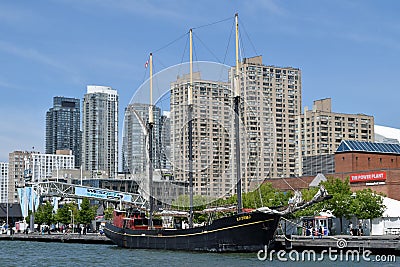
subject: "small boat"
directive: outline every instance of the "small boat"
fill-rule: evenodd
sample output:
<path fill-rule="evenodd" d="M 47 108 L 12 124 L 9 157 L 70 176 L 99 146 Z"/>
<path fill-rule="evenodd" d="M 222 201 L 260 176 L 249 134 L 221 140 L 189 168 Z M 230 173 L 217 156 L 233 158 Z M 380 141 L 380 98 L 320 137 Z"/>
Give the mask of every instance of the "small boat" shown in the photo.
<path fill-rule="evenodd" d="M 257 251 L 270 245 L 274 238 L 281 216 L 307 206 L 324 199 L 327 194 L 322 188 L 312 201 L 301 205 L 297 194 L 285 211 L 272 210 L 266 207 L 249 211 L 242 208 L 240 164 L 239 122 L 239 105 L 240 101 L 238 48 L 236 50 L 236 73 L 234 77 L 234 109 L 236 114 L 235 119 L 235 136 L 237 192 L 238 203 L 233 212 L 227 212 L 225 216 L 214 220 L 204 225 L 193 225 L 193 172 L 192 167 L 189 163 L 189 178 L 190 210 L 188 214 L 183 216 L 189 220 L 188 226 L 183 220 L 175 220 L 183 214 L 169 214 L 175 223 L 169 226 L 164 225 L 161 219 L 153 219 L 151 188 L 150 192 L 150 205 L 149 219 L 143 212 L 136 210 L 125 211 L 115 210 L 113 216 L 113 223 L 107 223 L 104 229 L 105 235 L 121 248 L 143 249 L 183 250 L 192 251 L 231 252 L 242 252 Z M 189 139 L 191 140 L 191 86 L 189 86 L 188 99 L 189 110 L 188 108 Z M 149 152 L 151 160 L 152 107 L 149 111 Z M 150 92 L 152 92 L 152 54 L 150 54 Z M 238 14 L 235 18 L 236 26 L 236 47 L 238 47 Z M 152 168 L 150 163 L 149 172 L 149 183 L 152 184 Z M 189 141 L 189 159 L 192 159 L 191 142 Z M 220 212 L 221 210 L 216 208 L 204 212 Z M 190 30 L 190 39 L 192 42 L 192 31 Z M 192 55 L 190 62 L 192 66 Z M 190 83 L 192 84 L 192 74 Z"/>

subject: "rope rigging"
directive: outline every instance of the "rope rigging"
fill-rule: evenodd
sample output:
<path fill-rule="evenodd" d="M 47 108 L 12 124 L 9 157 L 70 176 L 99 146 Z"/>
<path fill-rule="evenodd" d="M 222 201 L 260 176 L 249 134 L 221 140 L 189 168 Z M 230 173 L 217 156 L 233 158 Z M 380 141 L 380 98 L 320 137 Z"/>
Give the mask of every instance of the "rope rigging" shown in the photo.
<path fill-rule="evenodd" d="M 232 19 L 233 18 L 235 17 L 227 17 L 229 18 L 225 18 L 225 19 L 214 22 L 207 24 L 192 28 L 194 31 L 194 29 L 198 29 L 206 27 L 213 26 L 213 25 L 221 23 Z"/>
<path fill-rule="evenodd" d="M 235 23 L 232 23 L 231 29 L 229 33 L 228 41 L 224 52 L 223 58 L 218 57 L 211 48 L 207 46 L 197 33 L 193 34 L 193 35 L 205 49 L 216 61 L 222 65 L 224 65 L 228 57 L 229 49 L 231 45 L 232 38 L 235 27 Z M 182 40 L 186 36 L 187 36 L 184 48 L 180 62 L 177 67 L 179 77 L 181 72 L 183 72 L 186 67 L 183 63 L 188 49 L 189 35 L 189 31 L 171 41 L 157 49 L 152 54 L 160 54 L 160 52 L 170 47 L 174 44 Z M 244 53 L 243 37 L 246 37 L 250 42 L 253 49 L 256 52 L 254 45 L 251 41 L 247 32 L 244 30 L 244 36 L 239 31 L 239 62 L 242 60 Z M 170 110 L 174 103 L 167 103 L 169 95 L 168 92 L 155 101 L 158 103 L 150 103 L 152 104 L 164 106 L 164 103 L 166 107 L 162 107 L 163 110 Z M 196 30 L 201 29 L 208 27 L 231 20 L 235 21 L 235 19 L 231 17 L 221 20 L 192 28 Z M 157 79 L 157 71 L 153 77 L 155 84 L 155 88 L 160 96 L 160 90 L 164 92 L 165 88 L 159 88 L 166 85 L 162 85 L 162 80 Z M 201 64 L 198 60 L 197 52 L 199 47 L 195 47 L 193 44 L 193 54 L 195 57 L 195 63 L 198 72 Z M 224 70 L 221 66 L 220 71 L 216 70 L 217 80 L 221 81 L 224 74 Z M 168 68 L 161 62 L 160 57 L 156 56 L 155 58 L 158 65 L 164 68 Z M 262 198 L 260 188 L 258 188 L 259 192 L 258 192 L 261 202 L 262 207 L 265 201 Z M 146 66 L 145 72 L 143 80 L 144 83 L 145 79 L 147 70 L 147 63 Z M 225 98 L 221 96 L 217 96 L 214 98 L 221 99 Z M 240 22 L 242 29 L 245 27 Z M 155 65 L 153 62 L 153 66 Z M 288 184 L 292 189 L 292 187 Z"/>
<path fill-rule="evenodd" d="M 239 20 L 240 26 L 242 30 L 245 34 L 251 45 L 254 51 L 255 55 L 258 55 L 258 53 L 248 34 L 243 24 L 242 22 L 241 24 L 241 20 L 240 22 Z"/>

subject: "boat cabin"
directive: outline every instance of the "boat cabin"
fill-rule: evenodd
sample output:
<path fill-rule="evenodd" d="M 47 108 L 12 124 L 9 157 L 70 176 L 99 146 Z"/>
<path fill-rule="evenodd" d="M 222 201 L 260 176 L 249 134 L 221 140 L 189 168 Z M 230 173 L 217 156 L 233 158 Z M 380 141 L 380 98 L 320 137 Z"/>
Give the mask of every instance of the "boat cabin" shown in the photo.
<path fill-rule="evenodd" d="M 127 210 L 129 211 L 114 210 L 113 215 L 113 224 L 116 226 L 121 228 L 125 228 L 137 230 L 148 230 L 149 228 L 149 219 L 147 218 L 146 217 L 144 212 L 137 210 Z M 154 219 L 152 220 L 153 224 L 153 228 L 162 228 L 162 220 L 160 219 Z"/>

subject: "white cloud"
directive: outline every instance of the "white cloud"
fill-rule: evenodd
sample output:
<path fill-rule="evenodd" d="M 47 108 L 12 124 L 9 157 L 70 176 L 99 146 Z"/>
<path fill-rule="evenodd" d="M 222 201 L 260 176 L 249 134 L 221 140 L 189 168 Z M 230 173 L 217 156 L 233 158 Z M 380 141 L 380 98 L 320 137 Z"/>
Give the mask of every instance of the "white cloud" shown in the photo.
<path fill-rule="evenodd" d="M 82 81 L 82 79 L 75 69 L 70 68 L 56 60 L 45 54 L 33 48 L 28 47 L 24 47 L 0 40 L 0 51 L 25 59 L 33 61 L 47 66 L 59 71 L 65 75 L 69 80 L 76 84 L 80 84 Z"/>
<path fill-rule="evenodd" d="M 271 14 L 282 16 L 282 15 L 286 15 L 287 11 L 280 5 L 274 0 L 251 0 L 253 1 L 248 1 L 246 2 L 248 6 L 246 7 L 249 7 L 258 14 L 262 14 L 264 12 L 260 12 L 260 9 L 264 9 L 266 11 Z"/>
<path fill-rule="evenodd" d="M 400 50 L 400 46 L 398 42 L 397 41 L 387 37 L 388 36 L 375 36 L 369 35 L 366 33 L 361 33 L 351 32 L 343 35 L 342 37 L 351 41 L 364 44 L 367 43 L 373 44 L 375 46 L 382 46 L 393 49 Z"/>
<path fill-rule="evenodd" d="M 5 78 L 0 76 L 0 88 L 4 88 L 18 90 L 20 90 L 23 89 L 18 86 L 9 82 Z"/>
<path fill-rule="evenodd" d="M 3 41 L 0 40 L 0 50 L 7 53 L 15 55 L 19 57 L 32 60 L 61 70 L 68 71 L 70 70 L 58 62 L 42 53 L 32 48 L 25 48 Z"/>

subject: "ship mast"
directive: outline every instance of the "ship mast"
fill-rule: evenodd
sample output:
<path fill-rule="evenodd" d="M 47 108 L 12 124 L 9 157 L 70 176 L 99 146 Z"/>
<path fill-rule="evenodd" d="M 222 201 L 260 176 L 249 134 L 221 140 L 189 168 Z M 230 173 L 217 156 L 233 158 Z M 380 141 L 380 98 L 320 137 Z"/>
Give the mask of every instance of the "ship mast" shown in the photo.
<path fill-rule="evenodd" d="M 190 200 L 189 207 L 190 205 L 189 216 L 189 227 L 192 228 L 193 226 L 193 158 L 192 135 L 192 123 L 193 101 L 192 97 L 193 91 L 193 39 L 192 28 L 189 32 L 190 34 L 190 79 L 188 91 L 188 144 L 188 148 L 189 156 L 188 154 L 189 162 L 189 194 Z"/>
<path fill-rule="evenodd" d="M 237 193 L 237 213 L 241 213 L 243 208 L 242 203 L 242 190 L 240 158 L 240 138 L 239 123 L 239 119 L 240 113 L 239 115 L 240 94 L 239 71 L 239 36 L 238 19 L 238 15 L 236 12 L 235 17 L 236 41 L 236 52 L 235 50 L 236 58 L 236 66 L 234 78 L 234 103 L 235 121 L 234 125 L 235 129 L 235 141 L 236 139 L 235 148 L 236 163 Z"/>
<path fill-rule="evenodd" d="M 153 101 L 152 97 L 153 85 L 152 74 L 153 76 L 152 61 L 152 53 L 150 53 L 150 57 L 149 61 L 150 67 L 150 98 L 149 113 L 148 124 L 149 146 L 149 229 L 153 229 L 153 211 L 154 207 L 153 190 L 153 156 L 153 145 L 152 147 L 153 138 L 152 133 L 153 135 L 153 126 L 154 122 L 153 113 Z"/>

